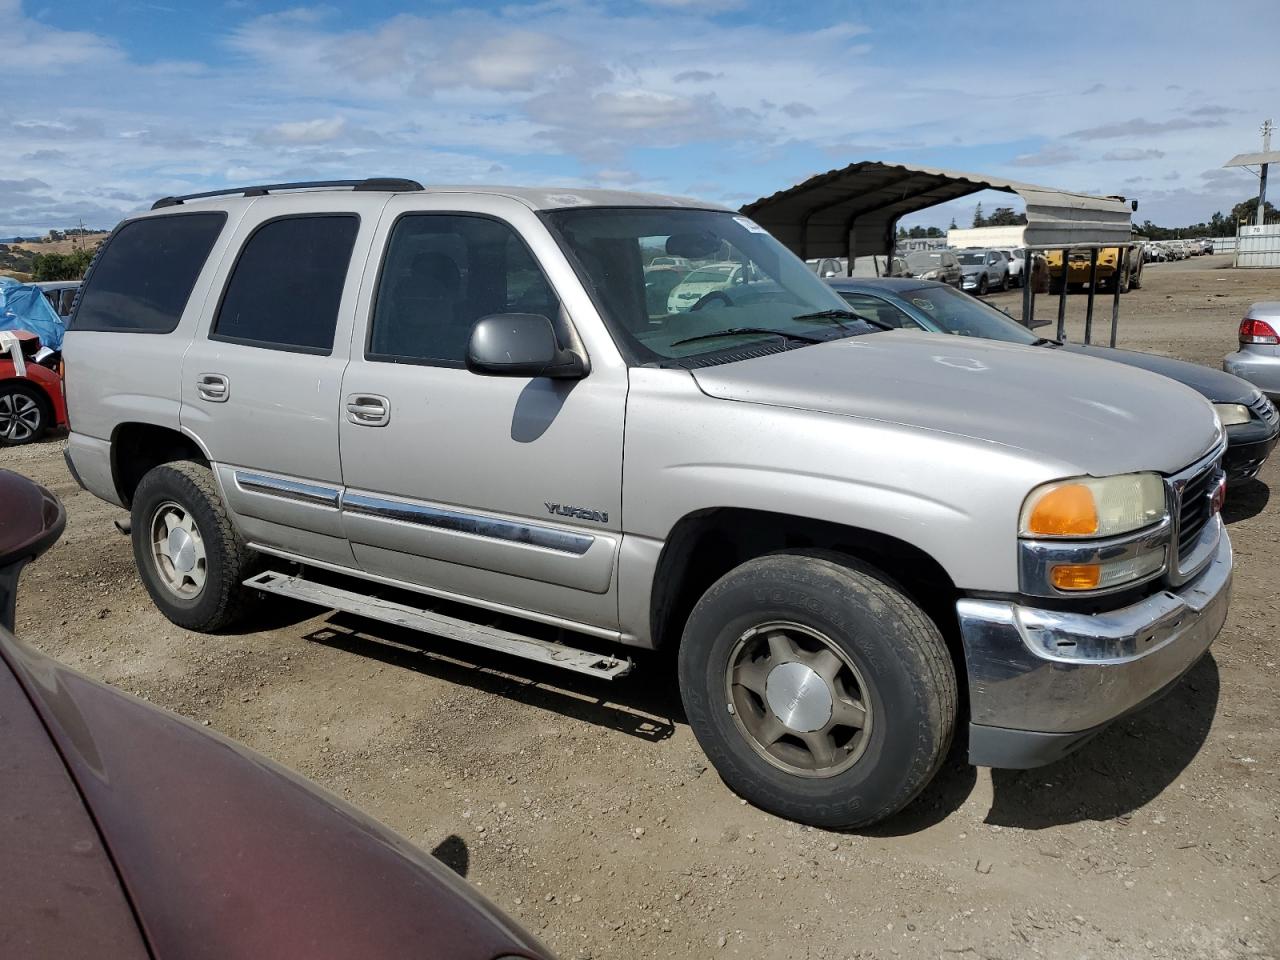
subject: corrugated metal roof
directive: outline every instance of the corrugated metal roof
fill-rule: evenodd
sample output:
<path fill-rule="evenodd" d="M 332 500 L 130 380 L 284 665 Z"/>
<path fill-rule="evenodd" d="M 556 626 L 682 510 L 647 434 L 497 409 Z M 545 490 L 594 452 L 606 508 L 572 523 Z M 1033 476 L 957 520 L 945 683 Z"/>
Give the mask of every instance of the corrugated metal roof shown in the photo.
<path fill-rule="evenodd" d="M 865 160 L 811 178 L 799 184 L 743 206 L 742 210 L 801 257 L 884 255 L 893 248 L 896 223 L 903 216 L 990 188 L 1020 195 L 1025 202 L 1028 223 L 1023 242 L 1029 245 L 1114 242 L 1128 242 L 1131 237 L 1131 208 L 1126 198 L 1092 196 L 978 174 Z"/>

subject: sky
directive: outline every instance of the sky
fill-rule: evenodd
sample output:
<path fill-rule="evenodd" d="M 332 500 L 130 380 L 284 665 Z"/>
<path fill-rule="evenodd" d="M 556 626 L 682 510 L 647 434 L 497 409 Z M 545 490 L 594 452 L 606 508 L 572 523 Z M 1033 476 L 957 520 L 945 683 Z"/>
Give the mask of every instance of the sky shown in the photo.
<path fill-rule="evenodd" d="M 1174 226 L 1201 221 L 1258 191 L 1254 175 L 1221 167 L 1233 154 L 1260 149 L 1259 125 L 1268 115 L 1280 120 L 1280 67 L 1262 39 L 1280 36 L 1278 0 L 1074 0 L 1067 4 L 896 1 L 800 3 L 783 0 L 535 0 L 507 3 L 370 0 L 312 5 L 251 0 L 0 0 L 0 35 L 6 38 L 6 96 L 0 100 L 0 237 L 77 225 L 107 227 L 160 196 L 256 182 L 397 175 L 430 182 L 584 185 L 684 194 L 737 206 L 833 168 L 870 159 L 955 168 L 1078 191 L 1139 198 L 1138 219 Z M 979 196 L 917 215 L 903 225 L 968 223 L 974 202 L 1011 204 L 1007 194 Z"/>

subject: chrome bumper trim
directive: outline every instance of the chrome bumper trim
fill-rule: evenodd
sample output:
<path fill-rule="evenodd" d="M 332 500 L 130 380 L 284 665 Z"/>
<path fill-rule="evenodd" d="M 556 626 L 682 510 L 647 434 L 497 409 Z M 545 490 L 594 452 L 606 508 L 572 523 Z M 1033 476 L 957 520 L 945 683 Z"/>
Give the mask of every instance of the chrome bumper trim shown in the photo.
<path fill-rule="evenodd" d="M 1081 732 L 1109 722 L 1150 697 L 1187 669 L 1207 650 L 1226 619 L 1232 575 L 1232 551 L 1228 535 L 1222 530 L 1212 560 L 1199 576 L 1179 589 L 1162 591 L 1120 610 L 1096 614 L 1043 610 L 1006 601 L 963 599 L 956 603 L 969 677 L 972 723 L 1019 730 L 1055 733 Z"/>

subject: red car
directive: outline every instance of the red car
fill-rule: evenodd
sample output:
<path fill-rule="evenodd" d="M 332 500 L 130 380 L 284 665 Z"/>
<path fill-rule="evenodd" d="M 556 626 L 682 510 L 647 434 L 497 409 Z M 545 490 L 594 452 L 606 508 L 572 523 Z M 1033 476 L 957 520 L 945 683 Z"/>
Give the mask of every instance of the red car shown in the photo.
<path fill-rule="evenodd" d="M 499 960 L 550 960 L 546 949 L 435 859 L 341 801 L 243 746 L 62 666 L 12 637 L 14 592 L 20 567 L 53 544 L 65 524 L 62 506 L 51 493 L 12 472 L 0 471 L 0 720 L 0 957 L 112 960 L 339 960 Z"/>
<path fill-rule="evenodd" d="M 0 331 L 0 445 L 21 445 L 40 439 L 49 429 L 67 427 L 65 399 L 58 361 L 51 367 L 34 359 L 40 349 L 40 339 L 33 334 L 21 331 Z"/>

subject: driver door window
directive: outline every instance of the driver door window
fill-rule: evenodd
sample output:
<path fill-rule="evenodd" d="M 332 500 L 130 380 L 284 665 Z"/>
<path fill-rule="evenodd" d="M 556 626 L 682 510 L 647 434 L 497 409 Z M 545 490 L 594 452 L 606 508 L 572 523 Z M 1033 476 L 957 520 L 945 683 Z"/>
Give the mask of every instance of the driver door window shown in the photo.
<path fill-rule="evenodd" d="M 379 281 L 366 356 L 369 360 L 463 367 L 472 328 L 484 316 L 507 313 L 539 314 L 557 322 L 560 303 L 528 249 L 510 225 L 485 217 L 442 214 L 412 214 L 403 216 L 394 226 Z"/>

